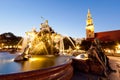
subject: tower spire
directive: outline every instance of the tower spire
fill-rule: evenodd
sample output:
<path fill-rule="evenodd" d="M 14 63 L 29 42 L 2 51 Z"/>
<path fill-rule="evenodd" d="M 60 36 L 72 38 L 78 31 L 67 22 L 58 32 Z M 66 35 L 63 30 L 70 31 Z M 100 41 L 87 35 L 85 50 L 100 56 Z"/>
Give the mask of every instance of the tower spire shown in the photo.
<path fill-rule="evenodd" d="M 88 9 L 87 19 L 88 18 L 93 18 L 91 16 L 90 9 Z"/>
<path fill-rule="evenodd" d="M 91 17 L 90 9 L 88 9 L 87 20 L 87 25 L 89 25 L 93 24 L 92 15 Z"/>
<path fill-rule="evenodd" d="M 92 17 L 90 11 L 90 9 L 88 9 L 87 17 L 86 24 L 86 38 L 94 38 L 94 26 Z"/>

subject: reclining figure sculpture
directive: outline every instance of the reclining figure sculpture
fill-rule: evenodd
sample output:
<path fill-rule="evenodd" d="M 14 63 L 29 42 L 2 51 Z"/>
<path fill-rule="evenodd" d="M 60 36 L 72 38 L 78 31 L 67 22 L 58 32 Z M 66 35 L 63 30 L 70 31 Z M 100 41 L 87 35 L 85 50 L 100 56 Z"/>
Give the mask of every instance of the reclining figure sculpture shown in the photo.
<path fill-rule="evenodd" d="M 95 39 L 94 40 L 91 45 L 90 49 L 88 51 L 89 58 L 90 58 L 94 61 L 98 61 L 103 68 L 103 72 L 104 76 L 106 76 L 107 78 L 108 74 L 108 73 L 112 72 L 116 72 L 116 71 L 112 69 L 109 62 L 109 58 L 105 55 L 104 51 L 101 46 L 100 43 L 100 42 L 97 38 Z"/>
<path fill-rule="evenodd" d="M 23 61 L 28 60 L 31 56 L 27 53 L 29 53 L 29 48 L 30 50 L 29 45 L 27 45 L 21 55 L 17 56 L 14 60 L 15 61 Z"/>

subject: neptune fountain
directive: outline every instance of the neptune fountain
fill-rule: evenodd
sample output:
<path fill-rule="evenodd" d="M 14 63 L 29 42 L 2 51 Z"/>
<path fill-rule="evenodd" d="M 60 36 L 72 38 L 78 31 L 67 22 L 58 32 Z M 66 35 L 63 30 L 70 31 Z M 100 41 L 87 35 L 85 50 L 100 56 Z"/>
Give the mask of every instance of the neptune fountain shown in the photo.
<path fill-rule="evenodd" d="M 48 24 L 48 20 L 47 20 L 43 23 L 41 23 L 41 27 L 39 32 L 38 33 L 34 27 L 32 30 L 33 31 L 26 32 L 27 38 L 27 39 L 24 43 L 26 42 L 25 46 L 24 44 L 23 44 L 25 47 L 23 50 L 22 54 L 16 57 L 14 60 L 15 61 L 28 60 L 30 58 L 30 54 L 31 54 L 35 55 L 33 54 L 46 55 L 51 55 L 51 54 L 53 55 L 58 54 L 57 51 L 59 49 L 56 49 L 55 44 L 55 42 L 53 40 L 54 36 L 52 35 L 57 35 L 51 28 Z"/>
<path fill-rule="evenodd" d="M 22 50 L 20 53 L 12 54 L 11 54 L 7 52 L 0 52 L 0 79 L 3 80 L 49 80 L 47 79 L 54 80 L 58 80 L 56 79 L 63 80 L 63 79 L 70 80 L 71 78 L 73 73 L 73 69 L 71 65 L 72 61 L 69 57 L 65 56 L 61 56 L 57 53 L 59 53 L 59 49 L 57 46 L 57 42 L 61 39 L 56 38 L 57 35 L 58 37 L 58 34 L 54 32 L 50 26 L 48 24 L 48 20 L 47 20 L 43 23 L 41 23 L 40 31 L 37 32 L 34 28 L 32 31 L 26 32 L 26 36 L 27 35 L 25 42 L 26 41 Z M 23 41 L 24 43 L 24 40 Z"/>

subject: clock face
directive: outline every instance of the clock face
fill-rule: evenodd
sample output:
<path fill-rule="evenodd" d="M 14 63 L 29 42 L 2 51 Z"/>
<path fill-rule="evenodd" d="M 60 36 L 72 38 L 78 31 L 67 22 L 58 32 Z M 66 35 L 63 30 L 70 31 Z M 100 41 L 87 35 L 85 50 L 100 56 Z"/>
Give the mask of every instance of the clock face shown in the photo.
<path fill-rule="evenodd" d="M 89 34 L 91 31 L 92 30 L 88 30 Z"/>

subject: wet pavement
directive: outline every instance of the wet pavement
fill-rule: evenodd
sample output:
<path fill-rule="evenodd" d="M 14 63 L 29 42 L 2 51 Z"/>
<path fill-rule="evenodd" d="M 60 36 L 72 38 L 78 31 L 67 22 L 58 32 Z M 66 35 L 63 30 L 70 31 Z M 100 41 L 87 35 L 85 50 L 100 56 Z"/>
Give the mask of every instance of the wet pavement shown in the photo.
<path fill-rule="evenodd" d="M 111 73 L 107 76 L 109 77 L 106 77 L 94 74 L 81 72 L 77 70 L 75 71 L 74 69 L 74 73 L 73 76 L 71 80 L 120 80 L 120 57 L 108 56 L 110 61 L 110 66 L 111 64 L 112 69 L 116 70 L 116 72 Z"/>

